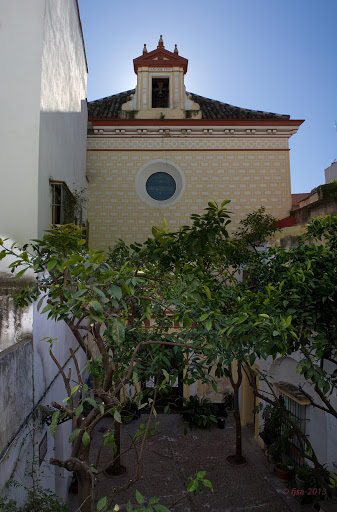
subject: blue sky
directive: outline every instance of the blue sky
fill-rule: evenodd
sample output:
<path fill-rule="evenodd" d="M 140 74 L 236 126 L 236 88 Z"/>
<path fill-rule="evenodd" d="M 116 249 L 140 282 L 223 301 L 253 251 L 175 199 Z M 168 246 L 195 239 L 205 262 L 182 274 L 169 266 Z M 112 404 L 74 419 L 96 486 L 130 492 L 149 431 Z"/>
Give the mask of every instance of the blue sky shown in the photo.
<path fill-rule="evenodd" d="M 113 0 L 79 0 L 89 70 L 87 95 L 89 101 L 133 88 L 136 83 L 132 60 L 141 54 L 145 42 L 149 52 L 157 47 L 159 37 L 162 33 L 166 49 L 173 51 L 174 44 L 178 45 L 179 53 L 190 61 L 185 83 L 188 91 L 241 107 L 288 114 L 294 119 L 305 119 L 304 123 L 290 141 L 292 193 L 308 192 L 317 185 L 324 183 L 324 171 L 337 157 L 337 132 L 335 126 L 337 119 L 337 0 L 193 0 L 171 0 L 166 2 L 157 0 L 129 0 L 125 2 Z"/>

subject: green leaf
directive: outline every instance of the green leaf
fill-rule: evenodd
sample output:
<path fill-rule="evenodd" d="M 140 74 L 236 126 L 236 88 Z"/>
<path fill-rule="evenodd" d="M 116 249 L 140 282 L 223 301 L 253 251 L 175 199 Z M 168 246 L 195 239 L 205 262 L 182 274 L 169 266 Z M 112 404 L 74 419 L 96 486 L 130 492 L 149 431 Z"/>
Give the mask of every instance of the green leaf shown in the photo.
<path fill-rule="evenodd" d="M 123 343 L 125 339 L 125 325 L 121 322 L 119 320 L 115 319 L 112 324 L 112 328 L 111 326 L 113 340 L 118 343 Z"/>
<path fill-rule="evenodd" d="M 144 498 L 142 494 L 137 490 L 136 491 L 136 499 L 138 503 L 138 504 L 143 505 L 144 503 Z"/>
<path fill-rule="evenodd" d="M 97 407 L 97 403 L 94 398 L 90 397 L 89 397 L 86 399 L 88 403 L 94 407 Z"/>
<path fill-rule="evenodd" d="M 209 331 L 210 331 L 212 327 L 212 320 L 210 319 L 208 319 L 205 324 L 205 326 L 208 332 Z"/>
<path fill-rule="evenodd" d="M 158 503 L 159 499 L 160 498 L 151 497 L 148 502 L 148 503 L 150 506 L 155 504 Z"/>
<path fill-rule="evenodd" d="M 204 314 L 200 316 L 199 321 L 201 322 L 205 320 L 209 317 L 210 313 L 204 313 Z"/>
<path fill-rule="evenodd" d="M 22 276 L 28 269 L 26 268 L 22 270 L 17 273 L 15 277 L 18 278 Z"/>
<path fill-rule="evenodd" d="M 37 311 L 39 311 L 42 304 L 45 298 L 44 295 L 39 301 L 37 305 Z"/>
<path fill-rule="evenodd" d="M 85 447 L 89 445 L 90 443 L 90 436 L 87 431 L 85 431 L 82 437 L 82 442 Z"/>
<path fill-rule="evenodd" d="M 329 477 L 329 480 L 332 485 L 330 486 L 329 484 L 329 487 L 334 488 L 336 485 L 336 481 L 331 477 Z"/>
<path fill-rule="evenodd" d="M 70 435 L 69 438 L 69 442 L 73 442 L 79 434 L 81 430 L 80 428 L 76 428 Z"/>
<path fill-rule="evenodd" d="M 116 410 L 114 412 L 114 417 L 115 421 L 119 422 L 117 423 L 122 423 L 121 417 L 120 413 Z"/>
<path fill-rule="evenodd" d="M 53 307 L 53 305 L 51 304 L 47 304 L 43 310 L 42 309 L 42 314 L 43 314 L 52 309 Z"/>
<path fill-rule="evenodd" d="M 104 414 L 104 409 L 103 405 L 100 405 L 99 410 L 100 408 L 100 412 L 103 417 Z"/>
<path fill-rule="evenodd" d="M 50 432 L 53 438 L 54 436 L 55 438 L 55 433 L 58 419 L 60 414 L 60 411 L 58 410 L 52 414 L 52 419 L 50 427 Z"/>
<path fill-rule="evenodd" d="M 166 382 L 169 382 L 170 378 L 169 374 L 168 373 L 165 369 L 162 369 L 162 371 L 165 377 Z"/>
<path fill-rule="evenodd" d="M 211 299 L 211 292 L 208 286 L 204 286 L 204 288 L 206 295 L 208 299 Z"/>
<path fill-rule="evenodd" d="M 94 473 L 98 473 L 98 470 L 92 465 L 90 465 L 89 468 L 90 471 Z"/>
<path fill-rule="evenodd" d="M 210 488 L 213 493 L 214 491 L 213 486 L 211 482 L 209 480 L 205 479 L 203 479 L 202 482 L 204 486 Z"/>
<path fill-rule="evenodd" d="M 130 500 L 129 500 L 126 506 L 126 512 L 133 512 L 133 508 L 131 503 Z"/>
<path fill-rule="evenodd" d="M 108 292 L 110 295 L 118 299 L 119 301 L 122 297 L 122 292 L 121 288 L 115 285 L 113 285 L 109 288 Z"/>
<path fill-rule="evenodd" d="M 156 511 L 157 512 L 170 512 L 170 510 L 166 507 L 165 506 L 160 504 L 156 504 L 154 507 Z"/>
<path fill-rule="evenodd" d="M 74 299 L 77 299 L 84 295 L 87 291 L 86 287 L 85 289 L 78 290 L 73 296 Z"/>
<path fill-rule="evenodd" d="M 206 475 L 207 472 L 205 471 L 199 471 L 197 474 L 197 478 L 199 479 L 203 479 Z"/>
<path fill-rule="evenodd" d="M 89 306 L 95 311 L 98 313 L 102 313 L 103 311 L 102 305 L 96 300 L 93 300 L 89 302 Z"/>
<path fill-rule="evenodd" d="M 97 286 L 94 286 L 92 287 L 93 291 L 94 291 L 100 296 L 103 301 L 103 302 L 107 302 L 107 299 L 103 291 L 98 288 Z"/>
<path fill-rule="evenodd" d="M 72 388 L 70 396 L 71 396 L 77 391 L 80 386 L 81 385 L 77 385 Z"/>
<path fill-rule="evenodd" d="M 194 492 L 198 490 L 198 484 L 197 480 L 192 480 L 188 486 L 187 491 L 188 492 Z"/>
<path fill-rule="evenodd" d="M 216 382 L 212 382 L 211 384 L 213 389 L 215 393 L 218 393 L 218 389 L 215 383 Z"/>
<path fill-rule="evenodd" d="M 51 271 L 57 264 L 57 260 L 55 259 L 53 259 L 48 262 L 46 267 L 48 271 Z"/>
<path fill-rule="evenodd" d="M 76 408 L 75 415 L 77 419 L 83 411 L 83 404 L 81 404 Z"/>
<path fill-rule="evenodd" d="M 102 498 L 98 501 L 97 506 L 97 511 L 100 512 L 104 509 L 107 504 L 107 498 L 106 496 Z"/>

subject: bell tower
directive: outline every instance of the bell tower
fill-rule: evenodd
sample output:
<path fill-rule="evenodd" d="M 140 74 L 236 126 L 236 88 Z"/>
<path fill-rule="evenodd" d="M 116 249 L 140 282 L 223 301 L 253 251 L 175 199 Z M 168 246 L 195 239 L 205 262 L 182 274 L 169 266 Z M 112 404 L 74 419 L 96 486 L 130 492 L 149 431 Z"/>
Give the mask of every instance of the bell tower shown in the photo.
<path fill-rule="evenodd" d="M 202 115 L 199 105 L 192 100 L 186 93 L 184 82 L 184 77 L 187 71 L 188 64 L 188 60 L 180 56 L 176 44 L 173 52 L 166 50 L 164 44 L 162 34 L 159 39 L 157 49 L 148 52 L 145 43 L 143 50 L 142 55 L 133 61 L 134 66 L 134 70 L 137 76 L 137 85 L 134 96 L 129 101 L 122 105 L 123 117 L 135 119 L 176 119 L 193 118 L 200 119 Z"/>

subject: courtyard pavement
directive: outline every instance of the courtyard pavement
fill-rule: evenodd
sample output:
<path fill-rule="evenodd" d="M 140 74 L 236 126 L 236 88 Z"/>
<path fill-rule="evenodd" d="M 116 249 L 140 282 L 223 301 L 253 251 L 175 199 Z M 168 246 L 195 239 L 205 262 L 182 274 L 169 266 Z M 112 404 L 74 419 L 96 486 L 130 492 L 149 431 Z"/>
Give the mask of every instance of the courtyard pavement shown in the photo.
<path fill-rule="evenodd" d="M 222 431 L 216 425 L 207 430 L 199 429 L 190 430 L 178 414 L 167 415 L 159 414 L 157 418 L 153 418 L 152 423 L 160 422 L 157 426 L 158 434 L 147 441 L 142 463 L 142 477 L 128 489 L 116 492 L 111 508 L 117 503 L 123 511 L 129 498 L 136 509 L 135 493 L 136 489 L 148 498 L 153 497 L 160 498 L 160 503 L 168 507 L 174 512 L 305 512 L 313 510 L 313 505 L 300 505 L 291 495 L 291 490 L 279 482 L 268 463 L 263 451 L 254 441 L 252 429 L 248 427 L 243 428 L 243 454 L 247 460 L 247 465 L 240 467 L 231 467 L 226 462 L 226 456 L 235 454 L 235 427 L 233 418 L 227 418 L 225 427 Z M 135 450 L 133 449 L 123 455 L 121 460 L 127 471 L 119 476 L 107 477 L 102 473 L 96 488 L 98 498 L 106 495 L 110 496 L 118 489 L 122 487 L 133 477 L 136 458 Z M 171 507 L 185 492 L 189 483 L 189 476 L 195 476 L 197 471 L 207 471 L 206 478 L 213 482 L 214 494 L 206 488 L 196 495 L 188 492 L 188 497 Z M 146 422 L 148 415 L 144 414 L 140 418 L 127 425 L 123 425 L 121 430 L 122 451 L 129 445 L 140 424 Z M 92 440 L 94 453 L 97 452 L 102 437 L 111 424 L 111 420 L 105 418 L 97 427 Z M 77 508 L 77 495 L 70 495 L 69 510 L 75 512 Z M 100 467 L 109 462 L 109 452 L 102 459 Z"/>

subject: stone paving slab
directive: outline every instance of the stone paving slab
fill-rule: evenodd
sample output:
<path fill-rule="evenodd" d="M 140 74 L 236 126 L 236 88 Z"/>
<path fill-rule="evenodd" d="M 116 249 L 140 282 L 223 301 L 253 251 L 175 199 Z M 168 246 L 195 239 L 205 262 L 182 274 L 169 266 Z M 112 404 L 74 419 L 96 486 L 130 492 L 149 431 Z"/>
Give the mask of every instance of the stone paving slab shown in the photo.
<path fill-rule="evenodd" d="M 187 498 L 171 508 L 172 512 L 278 512 L 313 511 L 312 506 L 300 506 L 291 496 L 283 494 L 283 486 L 272 472 L 260 447 L 255 443 L 251 429 L 243 428 L 243 453 L 248 463 L 242 467 L 231 467 L 226 462 L 226 457 L 235 453 L 235 431 L 233 419 L 228 419 L 224 430 L 212 425 L 211 429 L 196 429 L 190 430 L 177 414 L 159 415 L 153 422 L 159 421 L 157 436 L 148 439 L 142 463 L 142 477 L 128 489 L 117 493 L 114 497 L 113 505 L 118 504 L 122 507 L 130 499 L 136 506 L 135 493 L 136 489 L 148 498 L 154 496 L 160 498 L 160 503 L 170 508 L 173 503 L 186 492 L 190 476 L 194 476 L 197 471 L 207 471 L 206 477 L 213 483 L 214 494 L 207 488 L 201 493 L 194 495 L 189 493 Z M 96 489 L 98 498 L 106 495 L 111 496 L 114 490 L 126 484 L 133 476 L 136 459 L 135 449 L 122 456 L 122 463 L 126 468 L 126 473 L 117 477 L 101 476 Z M 122 451 L 129 445 L 131 439 L 139 427 L 140 423 L 145 423 L 149 416 L 143 414 L 140 419 L 121 427 Z M 97 427 L 92 440 L 94 456 L 104 433 L 111 425 L 111 420 L 105 419 Z M 72 512 L 76 510 L 76 498 L 74 495 L 68 506 Z M 101 467 L 109 462 L 109 454 L 105 453 L 101 463 Z"/>

